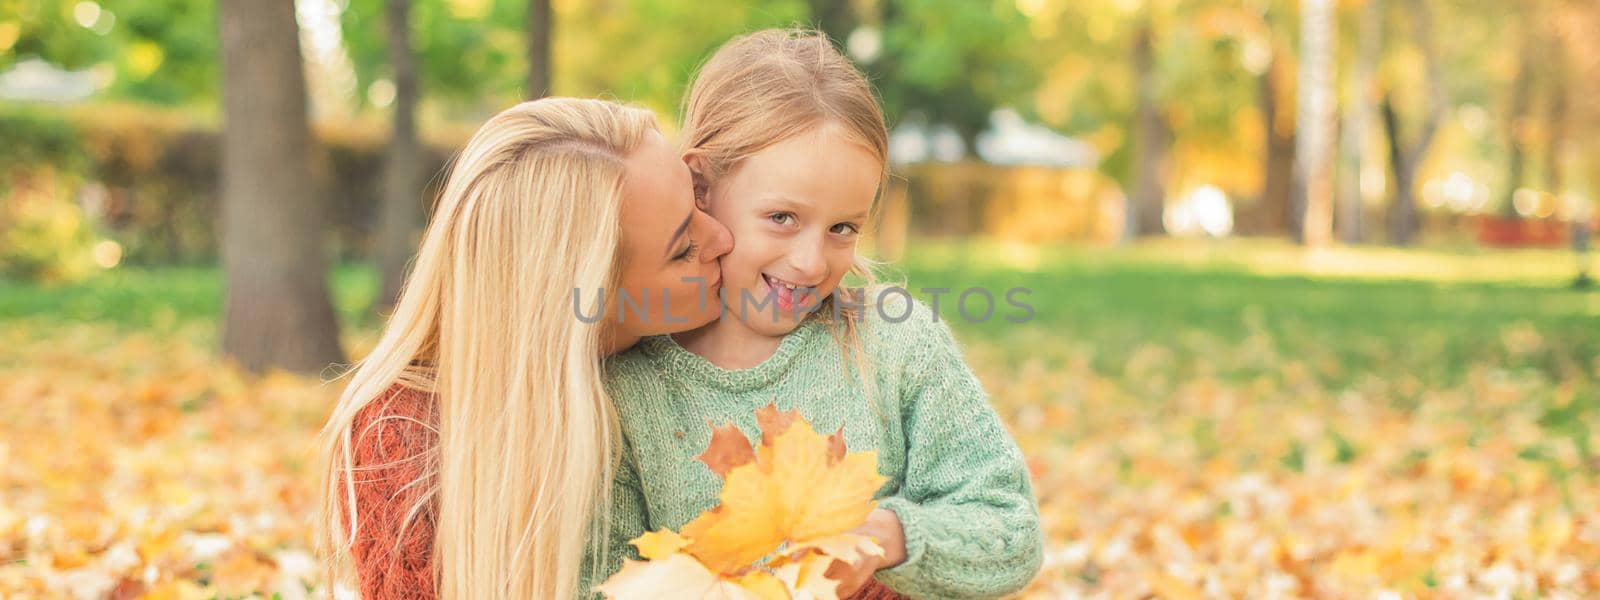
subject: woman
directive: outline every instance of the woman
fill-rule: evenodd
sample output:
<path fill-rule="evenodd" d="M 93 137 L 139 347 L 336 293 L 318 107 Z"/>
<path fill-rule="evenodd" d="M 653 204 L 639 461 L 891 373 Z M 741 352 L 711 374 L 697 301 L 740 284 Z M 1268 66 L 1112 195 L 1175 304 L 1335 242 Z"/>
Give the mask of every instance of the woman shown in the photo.
<path fill-rule="evenodd" d="M 590 507 L 608 506 L 616 422 L 601 382 L 600 359 L 627 348 L 644 336 L 694 329 L 716 317 L 717 302 L 695 301 L 717 291 L 718 259 L 732 247 L 728 231 L 696 207 L 689 170 L 655 129 L 651 113 L 597 100 L 547 99 L 518 105 L 494 116 L 473 135 L 451 169 L 404 291 L 374 351 L 360 362 L 322 434 L 323 484 L 322 540 L 333 565 L 351 559 L 363 598 L 567 598 L 575 595 L 590 524 L 607 518 Z"/>

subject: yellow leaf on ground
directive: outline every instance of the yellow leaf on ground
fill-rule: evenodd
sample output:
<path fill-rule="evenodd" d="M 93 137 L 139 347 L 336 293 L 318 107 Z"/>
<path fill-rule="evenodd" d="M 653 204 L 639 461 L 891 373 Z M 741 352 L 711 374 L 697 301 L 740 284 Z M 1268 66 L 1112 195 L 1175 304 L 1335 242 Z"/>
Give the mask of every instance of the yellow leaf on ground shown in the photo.
<path fill-rule="evenodd" d="M 1149 583 L 1158 597 L 1167 600 L 1202 600 L 1204 596 L 1203 592 L 1194 586 L 1178 578 L 1162 572 L 1154 572 L 1149 577 Z"/>

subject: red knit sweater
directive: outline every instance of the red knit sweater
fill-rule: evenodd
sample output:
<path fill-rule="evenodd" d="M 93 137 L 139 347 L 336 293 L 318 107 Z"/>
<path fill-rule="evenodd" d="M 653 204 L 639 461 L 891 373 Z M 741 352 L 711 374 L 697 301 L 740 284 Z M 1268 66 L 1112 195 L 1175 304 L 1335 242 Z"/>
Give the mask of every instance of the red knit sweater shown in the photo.
<path fill-rule="evenodd" d="M 433 483 L 415 481 L 429 471 L 427 461 L 434 459 L 431 450 L 437 446 L 436 405 L 425 392 L 396 386 L 358 412 L 352 427 L 355 499 L 359 527 L 351 548 L 362 598 L 388 600 L 433 600 L 436 596 L 432 559 L 438 500 L 433 499 L 405 527 L 407 514 Z"/>
<path fill-rule="evenodd" d="M 423 392 L 396 386 L 358 412 L 352 428 L 356 504 L 360 521 L 352 552 L 362 598 L 382 600 L 433 600 L 436 595 L 432 556 L 438 501 L 433 498 L 406 527 L 405 516 L 433 482 L 416 482 L 428 469 L 437 440 L 437 408 L 431 398 Z M 850 600 L 891 600 L 903 597 L 874 580 Z"/>

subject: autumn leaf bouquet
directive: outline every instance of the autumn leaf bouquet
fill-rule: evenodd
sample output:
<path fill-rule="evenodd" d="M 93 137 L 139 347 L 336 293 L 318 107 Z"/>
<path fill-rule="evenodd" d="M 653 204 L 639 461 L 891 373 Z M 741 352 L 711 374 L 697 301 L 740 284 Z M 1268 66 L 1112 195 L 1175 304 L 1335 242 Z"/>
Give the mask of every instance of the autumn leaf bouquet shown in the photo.
<path fill-rule="evenodd" d="M 839 582 L 825 575 L 834 560 L 854 562 L 865 556 L 881 556 L 885 551 L 870 537 L 853 532 L 876 506 L 871 496 L 887 480 L 876 472 L 876 451 L 847 453 L 841 430 L 830 436 L 821 435 L 795 411 L 780 411 L 771 404 L 755 413 L 761 435 L 760 448 L 753 448 L 742 432 L 731 424 L 714 428 L 710 444 L 699 458 L 724 480 L 718 504 L 674 532 L 666 529 L 646 533 L 631 541 L 644 561 L 627 560 L 622 569 L 597 588 L 609 598 L 836 599 Z"/>

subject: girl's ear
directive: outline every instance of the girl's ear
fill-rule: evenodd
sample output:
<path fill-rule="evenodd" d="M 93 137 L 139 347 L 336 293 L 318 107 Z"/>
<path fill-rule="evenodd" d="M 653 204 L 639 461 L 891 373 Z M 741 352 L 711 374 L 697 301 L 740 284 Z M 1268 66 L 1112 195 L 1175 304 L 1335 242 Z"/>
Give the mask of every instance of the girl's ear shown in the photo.
<path fill-rule="evenodd" d="M 703 155 L 692 150 L 683 154 L 682 159 L 690 169 L 693 183 L 693 189 L 696 206 L 702 210 L 709 210 L 708 196 L 709 190 L 709 180 L 705 174 L 708 170 L 708 163 Z"/>

